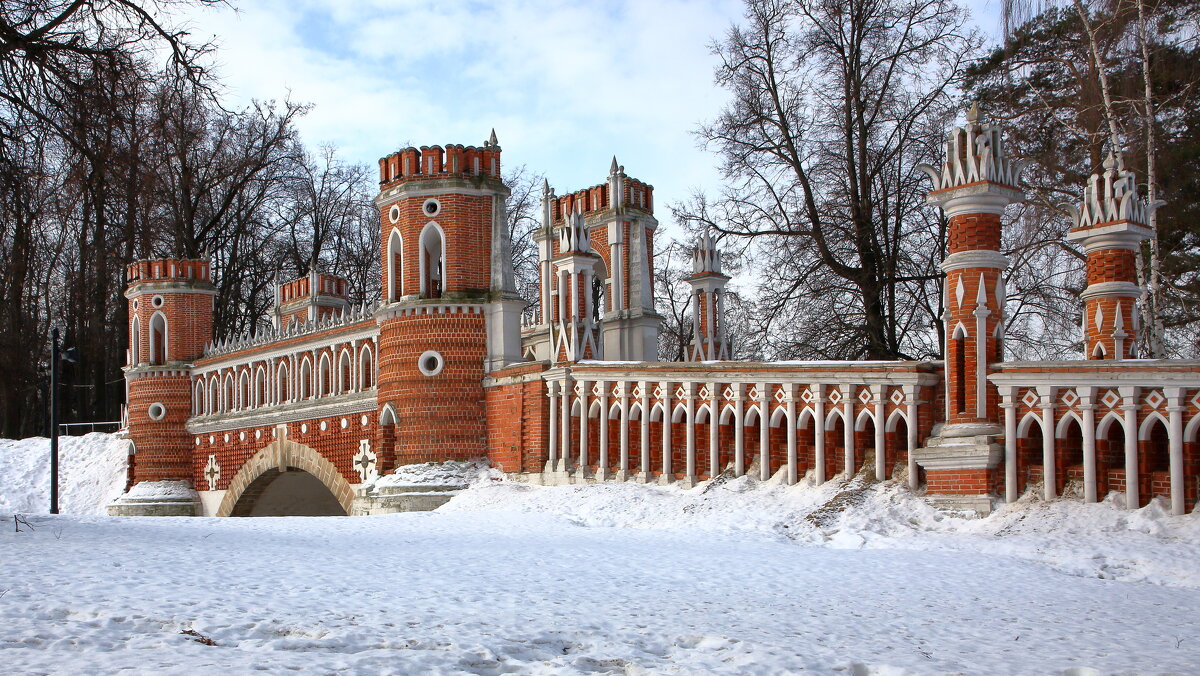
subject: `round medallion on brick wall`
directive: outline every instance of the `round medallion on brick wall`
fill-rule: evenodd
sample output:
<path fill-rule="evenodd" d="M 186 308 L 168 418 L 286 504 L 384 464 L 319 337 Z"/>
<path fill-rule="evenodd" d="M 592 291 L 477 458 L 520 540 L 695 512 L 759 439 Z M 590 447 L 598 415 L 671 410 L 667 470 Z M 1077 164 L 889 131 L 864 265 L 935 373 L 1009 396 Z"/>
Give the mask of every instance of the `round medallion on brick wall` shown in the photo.
<path fill-rule="evenodd" d="M 441 205 L 437 199 L 431 198 L 425 200 L 422 207 L 423 213 L 428 217 L 432 217 L 440 213 Z"/>
<path fill-rule="evenodd" d="M 400 209 L 398 205 L 392 205 L 389 211 L 388 215 L 390 222 L 394 224 L 397 223 L 400 217 L 401 213 Z"/>
<path fill-rule="evenodd" d="M 366 426 L 369 424 L 369 420 L 368 416 L 364 414 L 364 415 L 361 416 L 361 424 L 362 426 Z"/>
<path fill-rule="evenodd" d="M 164 405 L 158 402 L 151 404 L 148 408 L 148 416 L 153 420 L 158 421 L 163 419 L 166 415 L 167 411 Z"/>
<path fill-rule="evenodd" d="M 340 425 L 342 429 L 346 429 L 348 427 L 349 423 L 348 419 L 346 418 L 342 418 L 340 422 Z"/>
<path fill-rule="evenodd" d="M 230 436 L 227 432 L 223 437 L 224 442 L 227 443 L 230 441 Z"/>
<path fill-rule="evenodd" d="M 428 376 L 436 376 L 441 372 L 444 366 L 444 360 L 441 354 L 434 350 L 427 350 L 418 358 L 418 368 L 423 375 Z"/>
<path fill-rule="evenodd" d="M 154 295 L 151 301 L 153 307 L 157 308 L 161 308 L 164 303 L 164 298 L 160 295 Z"/>
<path fill-rule="evenodd" d="M 301 425 L 301 433 L 305 435 L 308 431 L 308 425 L 309 424 L 305 423 Z"/>
<path fill-rule="evenodd" d="M 328 429 L 328 425 L 327 421 L 322 420 L 319 427 L 322 432 L 326 431 Z"/>
<path fill-rule="evenodd" d="M 243 431 L 239 433 L 239 441 L 240 441 L 244 442 L 246 439 L 246 435 L 244 431 Z"/>
<path fill-rule="evenodd" d="M 256 430 L 255 433 L 255 438 L 256 440 L 260 440 L 262 436 L 262 430 Z"/>
<path fill-rule="evenodd" d="M 132 302 L 132 308 L 133 310 L 137 310 L 139 306 L 139 300 L 135 298 Z"/>

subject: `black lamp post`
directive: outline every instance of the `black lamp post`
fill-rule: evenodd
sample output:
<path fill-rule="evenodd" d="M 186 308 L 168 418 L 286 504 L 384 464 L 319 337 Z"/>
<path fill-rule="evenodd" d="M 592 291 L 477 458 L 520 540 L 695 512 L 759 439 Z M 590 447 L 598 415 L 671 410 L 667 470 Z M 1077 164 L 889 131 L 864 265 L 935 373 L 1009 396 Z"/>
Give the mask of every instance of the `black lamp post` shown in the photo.
<path fill-rule="evenodd" d="M 58 468 L 59 462 L 58 446 L 59 426 L 58 420 L 59 414 L 59 392 L 58 385 L 60 360 L 74 363 L 78 363 L 78 352 L 76 348 L 70 348 L 60 353 L 59 340 L 59 329 L 53 326 L 51 336 L 50 395 L 51 400 L 50 407 L 50 509 L 51 514 L 59 514 Z"/>

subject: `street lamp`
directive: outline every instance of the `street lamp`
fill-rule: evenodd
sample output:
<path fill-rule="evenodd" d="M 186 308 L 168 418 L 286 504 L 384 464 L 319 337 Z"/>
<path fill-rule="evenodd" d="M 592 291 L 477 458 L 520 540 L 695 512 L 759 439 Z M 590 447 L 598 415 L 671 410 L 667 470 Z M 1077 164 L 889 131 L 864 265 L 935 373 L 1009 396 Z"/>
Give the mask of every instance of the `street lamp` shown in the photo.
<path fill-rule="evenodd" d="M 58 447 L 59 425 L 58 421 L 59 405 L 59 392 L 58 385 L 60 360 L 78 364 L 79 358 L 77 348 L 71 348 L 60 352 L 59 341 L 59 331 L 58 327 L 52 327 L 51 336 L 50 395 L 51 399 L 50 408 L 50 510 L 51 514 L 59 514 L 58 495 L 58 466 L 59 462 Z"/>

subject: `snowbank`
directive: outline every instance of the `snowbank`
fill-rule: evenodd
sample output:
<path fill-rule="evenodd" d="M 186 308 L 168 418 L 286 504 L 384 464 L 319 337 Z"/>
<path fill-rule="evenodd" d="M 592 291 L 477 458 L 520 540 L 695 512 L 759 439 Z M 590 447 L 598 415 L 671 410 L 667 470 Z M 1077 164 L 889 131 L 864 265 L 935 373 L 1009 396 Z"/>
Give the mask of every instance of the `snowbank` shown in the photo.
<path fill-rule="evenodd" d="M 720 477 L 691 489 L 629 483 L 544 487 L 507 482 L 475 485 L 438 510 L 446 512 L 479 512 L 486 511 L 543 513 L 562 517 L 579 526 L 754 533 L 814 546 L 842 549 L 898 549 L 974 551 L 1036 561 L 1077 576 L 1200 588 L 1200 515 L 1171 516 L 1160 500 L 1138 510 L 1125 510 L 1118 495 L 1094 505 L 1065 499 L 1048 502 L 1029 496 L 1011 505 L 1004 505 L 987 518 L 964 518 L 935 509 L 898 482 L 872 483 L 860 477 L 815 486 L 808 480 L 789 488 L 774 482 L 759 482 L 747 476 L 739 478 Z"/>
<path fill-rule="evenodd" d="M 473 484 L 486 483 L 503 478 L 503 474 L 491 468 L 485 459 L 480 458 L 467 461 L 450 461 L 437 463 L 433 462 L 400 466 L 394 473 L 375 479 L 374 486 L 378 488 L 405 486 L 441 486 L 466 487 Z"/>
<path fill-rule="evenodd" d="M 60 512 L 67 514 L 89 515 L 104 514 L 106 506 L 120 495 L 125 486 L 127 467 L 127 443 L 111 434 L 91 433 L 82 437 L 59 437 L 60 479 Z M 37 437 L 19 440 L 0 439 L 0 513 L 49 513 L 49 439 Z"/>

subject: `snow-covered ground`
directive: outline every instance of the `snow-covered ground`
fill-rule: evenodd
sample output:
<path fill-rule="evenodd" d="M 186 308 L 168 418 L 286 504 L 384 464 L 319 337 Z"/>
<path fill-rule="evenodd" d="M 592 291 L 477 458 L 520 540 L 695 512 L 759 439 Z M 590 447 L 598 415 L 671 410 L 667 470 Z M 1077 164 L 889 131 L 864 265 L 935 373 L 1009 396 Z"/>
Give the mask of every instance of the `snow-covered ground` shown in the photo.
<path fill-rule="evenodd" d="M 126 483 L 127 443 L 110 434 L 92 433 L 79 437 L 59 437 L 60 493 L 60 511 L 65 514 L 92 515 L 106 514 L 105 506 L 122 493 Z M 49 512 L 49 482 L 50 462 L 49 439 L 37 437 L 19 440 L 0 439 L 0 513 L 25 513 Z"/>
<path fill-rule="evenodd" d="M 900 485 L 852 482 L 790 488 L 743 479 L 719 480 L 691 490 L 623 484 L 540 488 L 503 481 L 481 468 L 431 468 L 431 475 L 474 478 L 472 487 L 436 512 L 359 518 L 119 519 L 91 516 L 27 516 L 35 530 L 0 530 L 0 663 L 5 673 L 193 673 L 303 670 L 315 673 L 579 673 L 1060 674 L 1199 673 L 1200 666 L 1200 515 L 1170 516 L 1157 505 L 1127 513 L 1115 504 L 1025 501 L 985 519 L 958 519 L 932 510 Z"/>

